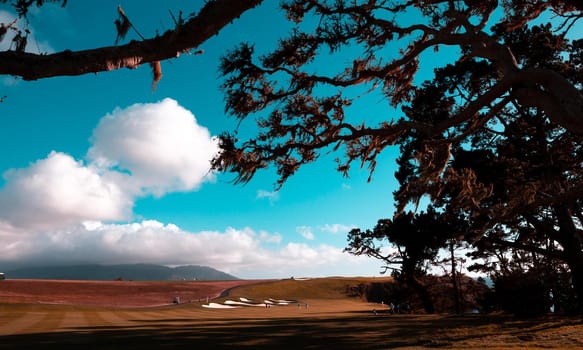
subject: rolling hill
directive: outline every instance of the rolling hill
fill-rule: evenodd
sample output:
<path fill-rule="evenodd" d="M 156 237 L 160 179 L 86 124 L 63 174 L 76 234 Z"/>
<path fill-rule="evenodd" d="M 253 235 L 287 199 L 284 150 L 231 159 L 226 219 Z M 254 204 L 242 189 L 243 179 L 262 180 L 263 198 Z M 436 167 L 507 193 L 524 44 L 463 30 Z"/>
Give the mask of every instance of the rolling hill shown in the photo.
<path fill-rule="evenodd" d="M 47 279 L 74 280 L 113 280 L 117 279 L 141 281 L 189 280 L 235 280 L 239 278 L 218 270 L 205 266 L 190 265 L 186 266 L 170 267 L 160 265 L 146 264 L 126 264 L 122 265 L 91 265 L 57 266 L 31 267 L 17 269 L 5 272 L 6 278 Z"/>

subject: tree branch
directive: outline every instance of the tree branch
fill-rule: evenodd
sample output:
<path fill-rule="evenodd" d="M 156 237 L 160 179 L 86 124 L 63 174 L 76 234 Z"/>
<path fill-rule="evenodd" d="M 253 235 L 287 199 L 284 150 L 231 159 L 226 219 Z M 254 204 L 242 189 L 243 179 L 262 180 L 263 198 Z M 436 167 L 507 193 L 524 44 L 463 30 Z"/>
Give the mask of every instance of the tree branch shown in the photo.
<path fill-rule="evenodd" d="M 547 69 L 525 69 L 518 74 L 515 83 L 529 87 L 525 89 L 515 89 L 514 93 L 521 104 L 528 107 L 537 107 L 545 111 L 551 120 L 572 132 L 578 134 L 583 134 L 583 94 L 565 78 L 558 73 Z"/>
<path fill-rule="evenodd" d="M 108 71 L 124 68 L 135 68 L 142 64 L 178 57 L 182 53 L 187 52 L 197 47 L 217 33 L 225 26 L 240 16 L 243 12 L 260 4 L 263 0 L 215 0 L 209 2 L 203 7 L 198 15 L 184 24 L 157 37 L 140 41 L 134 41 L 122 46 L 116 46 L 72 52 L 68 51 L 47 55 L 12 51 L 0 52 L 0 74 L 18 76 L 25 80 L 34 80 L 57 76 L 71 76 Z"/>
<path fill-rule="evenodd" d="M 562 251 L 554 250 L 547 250 L 543 248 L 534 245 L 530 245 L 522 244 L 519 242 L 513 241 L 509 241 L 497 238 L 487 238 L 491 243 L 497 244 L 501 247 L 506 248 L 511 248 L 527 252 L 532 252 L 551 258 L 560 260 L 564 260 L 565 257 Z"/>

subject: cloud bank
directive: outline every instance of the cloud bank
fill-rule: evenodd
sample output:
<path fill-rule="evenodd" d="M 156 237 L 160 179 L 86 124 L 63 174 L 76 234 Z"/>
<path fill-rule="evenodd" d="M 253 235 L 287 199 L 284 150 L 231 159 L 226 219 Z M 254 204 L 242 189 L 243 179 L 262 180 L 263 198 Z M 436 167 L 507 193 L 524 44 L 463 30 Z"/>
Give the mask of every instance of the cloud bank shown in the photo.
<path fill-rule="evenodd" d="M 38 230 L 43 230 L 70 225 L 85 220 L 120 220 L 128 217 L 133 203 L 132 198 L 114 181 L 107 176 L 102 176 L 97 169 L 91 166 L 85 166 L 83 162 L 74 160 L 71 156 L 57 152 L 51 152 L 48 157 L 31 164 L 28 168 L 11 170 L 7 171 L 4 175 L 6 185 L 0 192 L 0 216 L 14 226 L 32 228 Z"/>
<path fill-rule="evenodd" d="M 10 226 L 0 223 L 0 238 L 4 244 L 3 253 L 0 257 L 0 263 L 10 263 L 16 261 L 26 261 L 31 265 L 49 262 L 54 265 L 95 263 L 104 264 L 133 263 L 151 263 L 167 265 L 179 265 L 190 264 L 207 265 L 243 278 L 273 278 L 289 276 L 316 276 L 356 274 L 365 269 L 373 273 L 378 270 L 378 264 L 372 264 L 369 259 L 347 255 L 340 248 L 324 245 L 313 247 L 299 243 L 290 243 L 280 246 L 277 240 L 273 241 L 274 236 L 263 232 L 258 233 L 249 228 L 241 229 L 227 228 L 224 232 L 206 231 L 195 233 L 184 231 L 174 225 L 151 220 L 128 224 L 105 224 L 97 222 L 88 222 L 57 231 L 38 233 L 33 240 L 12 230 Z"/>

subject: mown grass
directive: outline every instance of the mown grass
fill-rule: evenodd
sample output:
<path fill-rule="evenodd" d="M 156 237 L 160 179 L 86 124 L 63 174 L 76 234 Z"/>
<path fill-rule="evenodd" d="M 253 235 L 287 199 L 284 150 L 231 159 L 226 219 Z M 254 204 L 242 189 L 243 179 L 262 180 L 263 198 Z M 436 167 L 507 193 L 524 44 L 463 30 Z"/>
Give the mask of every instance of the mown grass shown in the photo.
<path fill-rule="evenodd" d="M 232 289 L 228 298 L 233 299 L 240 297 L 259 299 L 265 298 L 294 299 L 301 301 L 302 305 L 269 308 L 205 309 L 198 302 L 173 306 L 149 308 L 112 308 L 65 305 L 40 305 L 0 304 L 0 349 L 174 349 L 178 348 L 215 349 L 245 348 L 250 349 L 399 349 L 431 348 L 486 349 L 548 349 L 583 348 L 583 323 L 580 317 L 564 318 L 548 317 L 531 320 L 523 320 L 505 315 L 475 316 L 425 315 L 390 315 L 386 313 L 372 314 L 373 307 L 381 310 L 382 305 L 368 303 L 345 296 L 346 285 L 366 282 L 360 279 L 331 278 L 327 279 L 274 281 Z M 310 303 L 306 309 L 304 303 Z"/>
<path fill-rule="evenodd" d="M 355 277 L 351 278 L 343 277 L 329 277 L 330 278 L 298 279 L 287 279 L 267 282 L 243 286 L 232 289 L 229 293 L 230 298 L 246 297 L 260 300 L 263 298 L 288 299 L 303 301 L 317 299 L 347 299 L 347 287 L 355 286 L 361 283 L 368 283 L 372 281 L 384 281 L 391 278 L 361 278 Z"/>

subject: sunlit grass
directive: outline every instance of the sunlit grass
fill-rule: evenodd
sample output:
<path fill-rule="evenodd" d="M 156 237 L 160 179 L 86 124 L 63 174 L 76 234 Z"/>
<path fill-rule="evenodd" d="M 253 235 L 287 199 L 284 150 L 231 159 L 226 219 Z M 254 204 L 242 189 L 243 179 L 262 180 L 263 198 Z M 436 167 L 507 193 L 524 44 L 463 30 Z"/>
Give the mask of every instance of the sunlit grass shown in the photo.
<path fill-rule="evenodd" d="M 346 291 L 348 286 L 355 286 L 361 283 L 368 283 L 372 281 L 380 281 L 389 279 L 356 277 L 352 278 L 340 277 L 333 277 L 329 278 L 299 279 L 288 279 L 238 287 L 230 291 L 229 297 L 244 297 L 257 299 L 268 298 L 301 300 L 322 299 L 347 299 Z"/>

